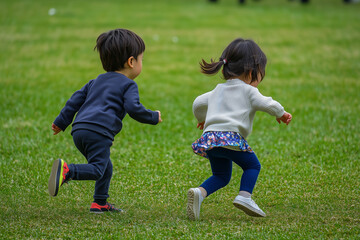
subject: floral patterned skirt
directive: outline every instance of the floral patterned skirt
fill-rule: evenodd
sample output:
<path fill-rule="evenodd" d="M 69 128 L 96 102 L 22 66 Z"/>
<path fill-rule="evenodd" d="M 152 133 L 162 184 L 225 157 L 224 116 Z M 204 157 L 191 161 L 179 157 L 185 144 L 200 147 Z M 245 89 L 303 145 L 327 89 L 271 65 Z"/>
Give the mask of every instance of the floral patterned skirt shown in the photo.
<path fill-rule="evenodd" d="M 193 151 L 197 154 L 206 158 L 209 158 L 205 152 L 215 147 L 225 147 L 237 151 L 245 151 L 253 153 L 253 151 L 246 141 L 239 133 L 235 132 L 226 132 L 214 131 L 210 131 L 202 134 L 201 138 L 197 139 L 192 145 Z"/>

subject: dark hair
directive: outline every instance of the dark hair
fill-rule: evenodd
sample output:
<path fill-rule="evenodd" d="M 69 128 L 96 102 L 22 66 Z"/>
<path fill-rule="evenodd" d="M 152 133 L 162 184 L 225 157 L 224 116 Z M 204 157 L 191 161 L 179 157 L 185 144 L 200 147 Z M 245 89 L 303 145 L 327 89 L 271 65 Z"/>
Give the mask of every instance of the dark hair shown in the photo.
<path fill-rule="evenodd" d="M 145 51 L 145 46 L 144 42 L 138 35 L 131 31 L 126 29 L 117 29 L 102 33 L 97 39 L 95 48 L 99 53 L 100 57 L 104 70 L 108 72 L 111 71 L 115 71 L 123 69 L 125 63 L 132 55 L 136 60 L 139 55 Z"/>
<path fill-rule="evenodd" d="M 266 56 L 257 44 L 252 40 L 246 40 L 239 38 L 233 41 L 226 47 L 221 56 L 217 62 L 212 59 L 210 63 L 207 63 L 203 58 L 200 64 L 202 73 L 210 75 L 215 74 L 223 67 L 223 75 L 226 80 L 242 75 L 244 72 L 247 77 L 251 72 L 251 82 L 257 81 L 258 73 L 260 73 L 261 77 L 261 81 L 265 75 L 265 68 L 267 61 Z"/>

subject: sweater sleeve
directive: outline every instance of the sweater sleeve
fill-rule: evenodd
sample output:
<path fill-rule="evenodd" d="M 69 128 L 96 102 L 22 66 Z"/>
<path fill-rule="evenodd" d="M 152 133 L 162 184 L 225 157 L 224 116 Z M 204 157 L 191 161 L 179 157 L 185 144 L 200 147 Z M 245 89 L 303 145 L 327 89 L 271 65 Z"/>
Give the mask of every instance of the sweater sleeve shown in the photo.
<path fill-rule="evenodd" d="M 253 108 L 257 111 L 261 111 L 266 112 L 271 115 L 280 118 L 284 113 L 285 112 L 283 106 L 278 102 L 274 100 L 270 97 L 263 96 L 256 87 L 251 92 L 249 97 Z"/>
<path fill-rule="evenodd" d="M 85 101 L 88 91 L 90 85 L 92 84 L 93 80 L 90 81 L 90 82 L 86 84 L 83 88 L 75 92 L 68 100 L 58 116 L 57 117 L 54 122 L 54 124 L 64 131 L 71 123 L 72 122 L 75 115 L 79 110 Z"/>
<path fill-rule="evenodd" d="M 209 92 L 199 96 L 194 100 L 193 105 L 193 113 L 199 123 L 204 122 L 206 117 L 208 106 L 208 99 L 210 95 L 211 92 Z"/>
<path fill-rule="evenodd" d="M 159 119 L 159 114 L 158 112 L 149 110 L 144 107 L 140 102 L 138 87 L 136 83 L 132 82 L 125 91 L 124 94 L 124 106 L 125 110 L 129 115 L 132 118 L 139 122 L 144 123 L 156 125 L 158 123 Z"/>

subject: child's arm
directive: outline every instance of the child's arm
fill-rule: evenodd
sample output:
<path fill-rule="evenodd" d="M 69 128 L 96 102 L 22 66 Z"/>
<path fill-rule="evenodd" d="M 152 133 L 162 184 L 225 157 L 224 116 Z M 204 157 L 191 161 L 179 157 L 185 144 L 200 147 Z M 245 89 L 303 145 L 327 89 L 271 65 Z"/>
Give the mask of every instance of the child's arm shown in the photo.
<path fill-rule="evenodd" d="M 289 124 L 292 119 L 292 115 L 289 113 L 287 113 L 281 105 L 281 104 L 274 100 L 270 97 L 266 97 L 264 96 L 256 89 L 253 94 L 251 100 L 252 98 L 252 103 L 254 107 L 258 110 L 260 110 L 268 113 L 271 115 L 275 115 L 277 120 L 279 124 L 283 122 L 287 125 Z"/>
<path fill-rule="evenodd" d="M 285 114 L 284 108 L 280 103 L 274 100 L 270 97 L 263 96 L 259 91 L 257 88 L 253 88 L 249 96 L 252 107 L 257 111 L 261 111 L 266 112 L 269 114 L 278 118 L 283 118 L 281 117 Z"/>
<path fill-rule="evenodd" d="M 207 112 L 208 104 L 208 100 L 210 93 L 210 92 L 204 94 L 199 96 L 194 100 L 193 105 L 193 113 L 196 118 L 198 122 L 197 127 L 201 129 L 202 130 L 204 126 L 206 116 Z"/>
<path fill-rule="evenodd" d="M 282 117 L 278 118 L 275 119 L 277 120 L 279 124 L 282 122 L 283 122 L 287 125 L 291 122 L 292 118 L 292 115 L 289 113 L 285 112 Z"/>
<path fill-rule="evenodd" d="M 55 120 L 53 124 L 58 128 L 60 128 L 63 132 L 71 123 L 75 115 L 78 111 L 84 102 L 86 98 L 89 87 L 92 84 L 93 80 L 90 81 L 90 82 L 85 85 L 82 89 L 75 92 L 69 99 Z"/>
<path fill-rule="evenodd" d="M 145 108 L 140 102 L 140 101 L 137 83 L 133 82 L 128 87 L 124 94 L 124 106 L 125 110 L 129 115 L 132 118 L 139 122 L 144 123 L 156 125 L 162 121 L 160 111 L 152 111 L 148 109 Z"/>

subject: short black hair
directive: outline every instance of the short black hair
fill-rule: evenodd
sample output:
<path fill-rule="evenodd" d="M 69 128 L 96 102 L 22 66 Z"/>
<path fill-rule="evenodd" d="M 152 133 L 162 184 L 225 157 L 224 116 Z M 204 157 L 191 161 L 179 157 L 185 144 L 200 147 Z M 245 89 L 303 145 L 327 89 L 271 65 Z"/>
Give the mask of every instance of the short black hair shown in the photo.
<path fill-rule="evenodd" d="M 230 79 L 234 77 L 238 77 L 244 73 L 247 77 L 251 72 L 251 82 L 258 81 L 258 74 L 260 73 L 261 77 L 261 81 L 265 75 L 265 69 L 267 61 L 266 55 L 254 41 L 249 39 L 246 40 L 241 38 L 238 38 L 233 41 L 226 47 L 218 61 L 214 61 L 212 58 L 210 63 L 208 63 L 203 59 L 200 63 L 201 71 L 206 74 L 216 74 L 221 68 L 223 65 L 223 70 L 222 72 L 225 79 Z"/>
<path fill-rule="evenodd" d="M 108 72 L 113 71 L 117 71 L 123 69 L 125 63 L 132 55 L 136 60 L 139 55 L 145 51 L 145 44 L 143 40 L 138 35 L 131 31 L 126 29 L 116 29 L 100 34 L 97 39 L 95 48 L 99 53 L 100 57 L 104 70 Z"/>

